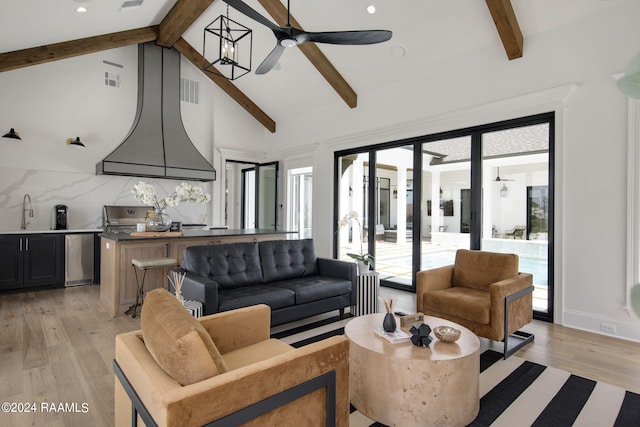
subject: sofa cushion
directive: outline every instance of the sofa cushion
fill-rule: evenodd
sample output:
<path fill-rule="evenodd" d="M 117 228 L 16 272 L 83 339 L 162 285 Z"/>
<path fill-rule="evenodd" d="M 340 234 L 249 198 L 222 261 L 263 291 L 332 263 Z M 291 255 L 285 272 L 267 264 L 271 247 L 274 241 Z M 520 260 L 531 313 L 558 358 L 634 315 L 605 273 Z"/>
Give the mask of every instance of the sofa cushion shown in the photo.
<path fill-rule="evenodd" d="M 352 284 L 350 280 L 332 278 L 321 276 L 311 276 L 270 283 L 270 285 L 276 287 L 280 287 L 292 290 L 295 294 L 295 304 L 301 304 L 345 294 L 350 294 L 352 289 Z"/>
<path fill-rule="evenodd" d="M 218 311 L 225 311 L 260 304 L 266 304 L 273 310 L 295 304 L 295 295 L 293 291 L 287 289 L 269 285 L 260 284 L 258 285 L 225 289 L 225 291 L 219 293 L 219 297 Z"/>
<path fill-rule="evenodd" d="M 236 243 L 232 244 L 187 247 L 182 265 L 184 269 L 197 275 L 208 277 L 218 283 L 221 288 L 225 288 L 251 285 L 262 282 L 262 272 L 257 243 Z"/>
<path fill-rule="evenodd" d="M 189 314 L 175 296 L 164 289 L 156 289 L 146 294 L 141 313 L 141 328 L 145 345 L 157 364 L 170 376 L 182 385 L 192 384 L 211 377 L 228 370 L 213 341 L 199 321 Z"/>
<path fill-rule="evenodd" d="M 506 279 L 514 277 L 518 275 L 518 270 L 519 258 L 517 254 L 500 253 L 459 249 L 456 253 L 452 282 L 453 286 L 459 286 L 486 291 L 488 291 L 490 284 Z"/>
<path fill-rule="evenodd" d="M 266 241 L 258 243 L 263 276 L 263 281 L 266 283 L 277 281 L 309 276 L 318 274 L 317 260 L 312 239 L 305 239 L 301 240 L 290 240 Z"/>

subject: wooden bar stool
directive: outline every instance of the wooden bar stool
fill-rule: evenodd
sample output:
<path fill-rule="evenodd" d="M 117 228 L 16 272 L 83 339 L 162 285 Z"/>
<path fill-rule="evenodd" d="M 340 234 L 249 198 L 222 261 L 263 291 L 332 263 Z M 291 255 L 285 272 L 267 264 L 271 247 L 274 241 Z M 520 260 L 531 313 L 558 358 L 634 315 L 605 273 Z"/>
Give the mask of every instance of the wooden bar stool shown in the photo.
<path fill-rule="evenodd" d="M 138 310 L 142 305 L 143 300 L 144 284 L 148 270 L 152 269 L 176 267 L 178 266 L 176 259 L 164 257 L 160 258 L 132 259 L 131 264 L 134 270 L 137 288 L 136 289 L 136 302 L 124 313 L 130 315 L 134 318 L 138 315 Z M 139 279 L 138 270 L 143 271 L 142 280 Z"/>

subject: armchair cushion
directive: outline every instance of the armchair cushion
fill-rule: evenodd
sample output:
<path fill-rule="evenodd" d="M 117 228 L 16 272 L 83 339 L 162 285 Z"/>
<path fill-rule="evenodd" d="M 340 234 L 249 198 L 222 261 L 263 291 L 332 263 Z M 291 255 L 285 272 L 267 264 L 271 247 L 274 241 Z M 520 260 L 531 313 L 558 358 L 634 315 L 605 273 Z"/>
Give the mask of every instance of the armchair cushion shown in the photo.
<path fill-rule="evenodd" d="M 455 287 L 445 290 L 439 290 L 430 292 L 428 297 L 424 301 L 424 307 L 439 313 L 445 306 L 447 310 L 447 314 L 463 319 L 482 324 L 489 324 L 491 319 L 490 316 L 491 303 L 490 294 L 487 292 L 471 289 L 459 287 Z"/>
<path fill-rule="evenodd" d="M 187 385 L 201 381 L 227 371 L 228 369 L 213 341 L 203 326 L 187 312 L 177 298 L 164 289 L 155 289 L 146 295 L 141 314 L 141 328 L 145 345 L 157 364 L 171 377 L 182 385 Z"/>
<path fill-rule="evenodd" d="M 456 252 L 455 264 L 453 272 L 452 285 L 465 287 L 485 291 L 489 291 L 489 285 L 518 275 L 519 258 L 517 254 L 496 253 L 483 251 L 476 251 L 460 249 Z"/>
<path fill-rule="evenodd" d="M 239 348 L 224 354 L 224 358 L 230 370 L 238 369 L 264 360 L 269 359 L 278 355 L 294 349 L 295 348 L 286 343 L 277 339 L 268 339 L 245 347 Z"/>

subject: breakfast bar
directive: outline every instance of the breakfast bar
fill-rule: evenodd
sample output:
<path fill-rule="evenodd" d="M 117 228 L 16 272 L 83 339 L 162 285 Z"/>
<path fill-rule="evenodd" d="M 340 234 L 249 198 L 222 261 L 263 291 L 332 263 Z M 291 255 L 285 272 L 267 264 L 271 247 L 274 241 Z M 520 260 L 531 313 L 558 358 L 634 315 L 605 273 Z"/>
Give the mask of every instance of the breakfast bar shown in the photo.
<path fill-rule="evenodd" d="M 185 230 L 178 233 L 170 232 L 164 233 L 153 233 L 138 235 L 134 233 L 100 233 L 101 243 L 101 256 L 100 275 L 101 279 L 100 296 L 101 303 L 109 314 L 113 317 L 124 313 L 127 308 L 136 301 L 136 283 L 135 272 L 131 265 L 131 259 L 161 258 L 166 257 L 175 259 L 180 265 L 185 247 L 201 245 L 213 245 L 225 243 L 255 242 L 269 240 L 283 240 L 290 236 L 294 236 L 295 232 L 283 231 L 268 229 L 203 229 L 199 230 Z M 166 273 L 162 268 L 148 272 L 144 288 L 144 292 L 160 287 L 167 287 Z"/>

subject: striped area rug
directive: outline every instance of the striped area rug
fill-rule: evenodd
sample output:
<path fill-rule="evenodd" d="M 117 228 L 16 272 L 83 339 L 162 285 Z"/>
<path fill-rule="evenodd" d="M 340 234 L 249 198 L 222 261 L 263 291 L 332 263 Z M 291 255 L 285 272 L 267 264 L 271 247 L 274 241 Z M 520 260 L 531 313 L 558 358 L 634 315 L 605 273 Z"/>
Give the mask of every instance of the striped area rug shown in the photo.
<path fill-rule="evenodd" d="M 589 380 L 552 367 L 547 367 L 513 356 L 504 361 L 500 353 L 486 349 L 480 356 L 480 410 L 478 416 L 470 425 L 475 427 L 486 426 L 548 426 L 552 427 L 573 426 L 615 427 L 640 426 L 640 395 L 606 383 Z M 281 339 L 296 348 L 331 336 L 344 333 L 344 325 L 349 319 L 340 320 L 336 317 L 273 333 L 273 337 Z M 351 406 L 350 427 L 383 427 L 385 426 L 367 417 Z M 425 419 L 425 426 L 429 425 Z"/>

